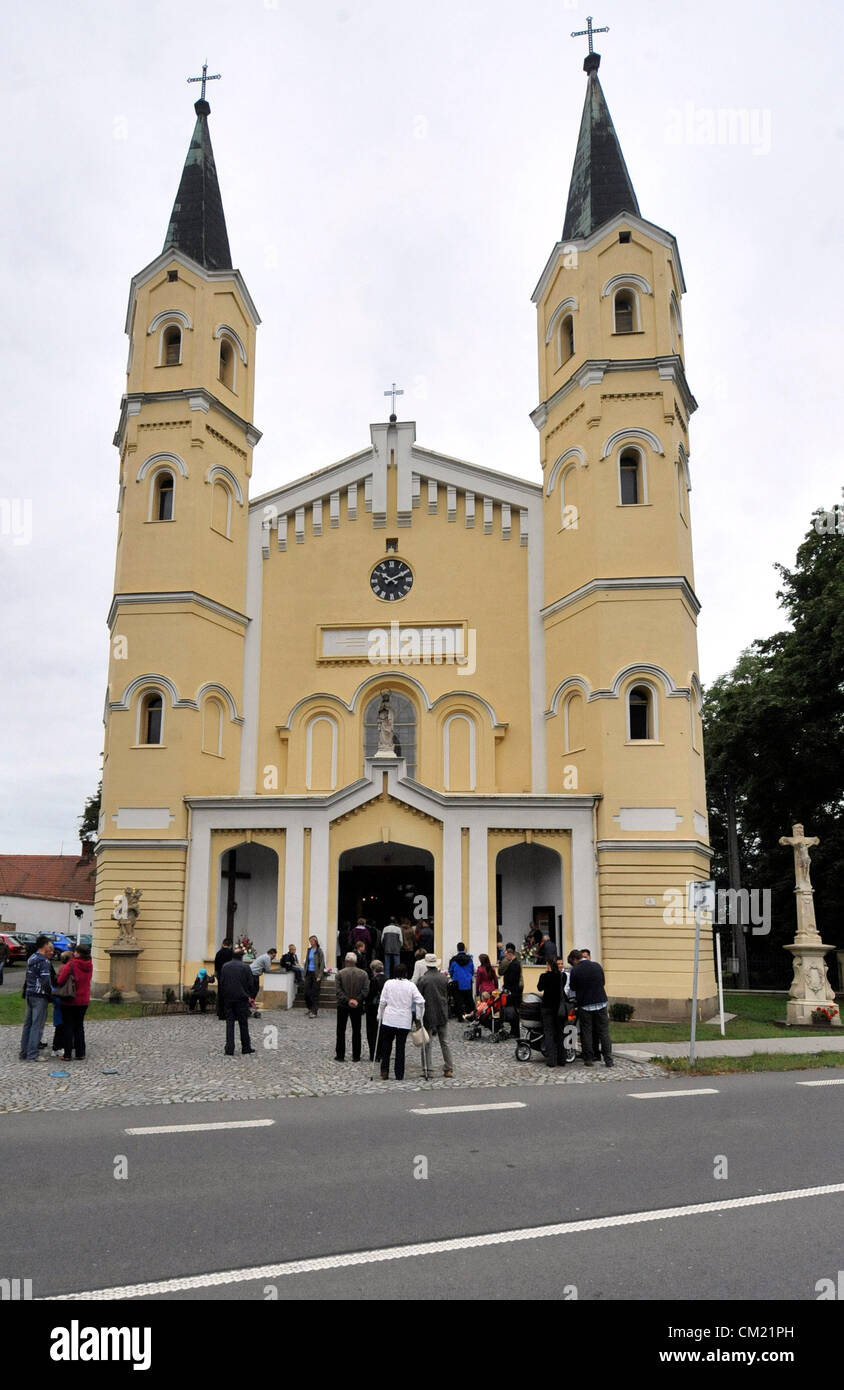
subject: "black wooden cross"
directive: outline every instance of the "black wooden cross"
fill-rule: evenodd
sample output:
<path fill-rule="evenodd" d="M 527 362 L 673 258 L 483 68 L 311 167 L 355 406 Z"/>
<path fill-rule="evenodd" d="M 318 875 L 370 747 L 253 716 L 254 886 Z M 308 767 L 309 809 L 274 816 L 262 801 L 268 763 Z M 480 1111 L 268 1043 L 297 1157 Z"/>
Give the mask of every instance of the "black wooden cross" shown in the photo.
<path fill-rule="evenodd" d="M 592 16 L 587 16 L 587 29 L 580 31 L 572 31 L 571 37 L 588 36 L 589 52 L 591 55 L 594 51 L 592 39 L 594 33 L 609 32 L 609 26 L 593 29 L 592 20 Z"/>
<path fill-rule="evenodd" d="M 236 849 L 228 851 L 227 862 L 228 867 L 221 871 L 221 877 L 227 880 L 226 936 L 233 937 L 234 933 L 234 918 L 237 908 L 237 903 L 235 899 L 236 879 L 251 879 L 251 873 L 237 871 Z"/>
<path fill-rule="evenodd" d="M 203 65 L 202 73 L 201 77 L 192 77 L 187 79 L 188 83 L 198 82 L 202 83 L 200 100 L 204 101 L 206 93 L 206 82 L 210 80 L 219 80 L 222 74 L 216 74 L 211 76 L 207 76 L 207 59 Z"/>

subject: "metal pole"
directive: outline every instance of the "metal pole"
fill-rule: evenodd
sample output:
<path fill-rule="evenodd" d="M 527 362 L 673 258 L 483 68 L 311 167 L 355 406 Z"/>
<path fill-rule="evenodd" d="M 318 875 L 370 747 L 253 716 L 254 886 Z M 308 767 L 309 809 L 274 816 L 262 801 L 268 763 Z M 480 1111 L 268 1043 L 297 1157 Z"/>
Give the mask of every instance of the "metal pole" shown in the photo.
<path fill-rule="evenodd" d="M 689 1061 L 690 1067 L 694 1065 L 695 1057 L 696 1025 L 700 942 L 702 906 L 699 901 L 695 909 L 695 942 L 693 976 L 692 1006 L 691 1021 Z"/>
<path fill-rule="evenodd" d="M 720 1030 L 723 1038 L 725 1035 L 725 1027 L 722 972 L 722 963 L 721 952 L 720 933 L 716 928 L 715 935 L 717 980 L 719 1001 L 720 1023 Z"/>

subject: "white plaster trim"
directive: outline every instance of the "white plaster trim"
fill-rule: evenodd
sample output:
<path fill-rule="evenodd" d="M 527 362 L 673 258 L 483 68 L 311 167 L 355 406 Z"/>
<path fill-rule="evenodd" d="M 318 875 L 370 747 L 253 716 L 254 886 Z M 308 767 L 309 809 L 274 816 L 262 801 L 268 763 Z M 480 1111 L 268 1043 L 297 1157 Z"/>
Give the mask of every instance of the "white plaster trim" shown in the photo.
<path fill-rule="evenodd" d="M 335 490 L 330 494 L 329 501 L 329 520 L 330 528 L 337 529 L 340 524 L 340 494 L 339 490 Z"/>
<path fill-rule="evenodd" d="M 224 465 L 217 464 L 211 467 L 206 475 L 206 482 L 212 484 L 218 478 L 227 482 L 233 490 L 236 499 L 240 505 L 244 506 L 244 498 L 241 486 L 235 474 Z"/>
<path fill-rule="evenodd" d="M 254 793 L 258 774 L 258 729 L 257 718 L 259 703 L 262 627 L 263 573 L 259 540 L 262 534 L 262 513 L 249 511 L 248 520 L 249 541 L 246 558 L 246 590 L 245 603 L 249 621 L 244 635 L 242 677 L 243 723 L 240 754 L 239 795 Z M 206 924 L 204 917 L 201 925 L 204 932 Z M 202 890 L 207 894 L 207 881 Z"/>
<path fill-rule="evenodd" d="M 711 859 L 715 852 L 703 842 L 695 840 L 634 840 L 604 839 L 597 842 L 597 852 L 631 852 L 640 853 L 652 851 L 657 852 L 669 851 L 701 854 Z"/>
<path fill-rule="evenodd" d="M 144 851 L 149 849 L 162 850 L 187 850 L 190 842 L 185 839 L 136 839 L 122 838 L 108 839 L 101 838 L 97 842 L 93 853 L 97 856 L 106 851 L 119 850 L 140 850 Z"/>
<path fill-rule="evenodd" d="M 637 682 L 641 674 L 641 683 L 649 684 L 649 676 L 658 679 L 662 682 L 667 696 L 690 699 L 689 689 L 677 687 L 669 673 L 662 667 L 649 663 L 632 663 L 618 672 L 609 691 L 595 690 L 589 699 L 612 697 L 617 698 L 620 693 L 622 685 L 631 677 L 635 677 Z"/>
<path fill-rule="evenodd" d="M 572 296 L 562 301 L 553 312 L 547 326 L 545 341 L 547 346 L 550 342 L 556 325 L 561 316 L 567 311 L 574 312 L 578 310 L 578 300 Z"/>
<path fill-rule="evenodd" d="M 653 295 L 652 286 L 646 278 L 638 274 L 631 273 L 617 275 L 608 280 L 602 288 L 601 299 L 610 296 L 615 290 L 624 288 L 637 289 L 648 295 Z"/>
<path fill-rule="evenodd" d="M 559 456 L 552 468 L 546 484 L 545 495 L 550 496 L 553 490 L 560 472 L 567 463 L 575 461 L 584 468 L 589 465 L 584 451 L 578 446 L 572 446 Z"/>
<path fill-rule="evenodd" d="M 684 598 L 689 604 L 695 616 L 700 612 L 700 603 L 684 576 L 651 577 L 642 576 L 625 578 L 605 578 L 592 580 L 541 610 L 541 617 L 546 618 L 597 592 L 619 590 L 680 589 Z"/>
<path fill-rule="evenodd" d="M 195 702 L 198 708 L 205 697 L 215 695 L 222 699 L 228 707 L 230 720 L 238 724 L 242 724 L 243 720 L 238 712 L 235 700 L 226 686 L 216 682 L 207 682 L 196 691 Z"/>
<path fill-rule="evenodd" d="M 702 837 L 707 835 L 707 820 L 706 816 L 694 810 L 693 815 L 693 826 L 696 833 Z"/>
<path fill-rule="evenodd" d="M 237 349 L 242 363 L 247 364 L 246 350 L 239 336 L 233 328 L 226 324 L 220 323 L 214 331 L 214 339 L 216 340 L 225 337 L 229 338 Z"/>
<path fill-rule="evenodd" d="M 357 520 L 357 510 L 358 504 L 357 500 L 358 492 L 358 487 L 357 483 L 350 483 L 347 489 L 347 512 L 349 520 Z"/>
<path fill-rule="evenodd" d="M 197 708 L 195 700 L 181 700 L 176 686 L 170 678 L 156 673 L 145 673 L 132 680 L 125 688 L 122 695 L 116 700 L 110 702 L 109 707 L 111 711 L 128 711 L 135 696 L 141 689 L 145 693 L 154 691 L 164 696 L 165 692 L 170 698 L 173 708 Z M 166 709 L 166 701 L 162 702 Z"/>
<path fill-rule="evenodd" d="M 438 484 L 436 479 L 427 479 L 428 509 L 429 514 L 436 514 L 438 509 Z"/>
<path fill-rule="evenodd" d="M 532 296 L 532 302 L 537 303 L 546 291 L 562 256 L 569 256 L 574 252 L 587 251 L 606 240 L 608 244 L 615 239 L 615 234 L 619 228 L 637 230 L 672 253 L 682 294 L 686 289 L 677 243 L 673 235 L 657 225 L 626 211 L 621 211 L 593 231 L 589 237 L 558 242 L 553 248 Z"/>
<path fill-rule="evenodd" d="M 118 830 L 166 830 L 175 819 L 168 807 L 119 807 L 117 813 L 112 816 Z"/>
<path fill-rule="evenodd" d="M 306 732 L 306 790 L 312 790 L 312 775 L 313 733 L 315 725 L 323 721 L 329 724 L 331 731 L 331 790 L 335 789 L 337 785 L 338 726 L 336 720 L 330 715 L 323 713 L 318 713 L 308 720 Z"/>
<path fill-rule="evenodd" d="M 194 591 L 162 591 L 153 593 L 133 593 L 129 594 L 119 593 L 114 596 L 107 619 L 107 625 L 110 631 L 115 621 L 119 607 L 154 604 L 177 603 L 194 603 L 246 627 L 249 621 L 246 616 Z"/>
<path fill-rule="evenodd" d="M 303 544 L 305 539 L 305 506 L 296 508 L 294 515 L 295 539 L 296 544 Z"/>
<path fill-rule="evenodd" d="M 511 507 L 509 503 L 501 503 L 501 533 L 503 539 L 510 539 L 512 522 L 511 513 Z"/>
<path fill-rule="evenodd" d="M 312 531 L 315 536 L 321 536 L 323 533 L 323 504 L 321 499 L 316 499 L 312 505 Z"/>
<path fill-rule="evenodd" d="M 578 675 L 568 677 L 559 684 L 553 694 L 548 708 L 545 712 L 546 719 L 557 715 L 561 699 L 572 690 L 577 689 L 584 695 L 587 701 L 590 697 L 590 686 L 586 678 Z"/>
<path fill-rule="evenodd" d="M 445 701 L 457 698 L 463 700 L 474 700 L 484 708 L 490 720 L 490 725 L 493 730 L 499 730 L 508 727 L 499 722 L 493 706 L 483 697 L 474 692 L 465 690 L 452 690 L 437 697 L 430 706 L 430 710 L 434 710 Z"/>
<path fill-rule="evenodd" d="M 473 529 L 475 524 L 475 492 L 467 491 L 464 496 L 465 512 L 465 525 L 467 529 Z"/>
<path fill-rule="evenodd" d="M 142 482 L 150 470 L 158 465 L 166 464 L 175 468 L 182 477 L 188 478 L 188 470 L 182 458 L 177 454 L 169 452 L 158 452 L 146 458 L 138 470 L 136 477 L 136 482 Z"/>
<path fill-rule="evenodd" d="M 485 534 L 491 534 L 493 527 L 493 511 L 494 503 L 491 497 L 487 496 L 483 498 L 483 530 Z"/>
<path fill-rule="evenodd" d="M 159 328 L 173 324 L 178 324 L 187 331 L 192 331 L 193 325 L 189 317 L 184 311 L 176 309 L 160 311 L 151 321 L 147 330 L 147 336 L 154 334 Z"/>
<path fill-rule="evenodd" d="M 673 831 L 682 823 L 683 817 L 678 814 L 675 807 L 622 807 L 612 819 L 619 824 L 621 831 Z"/>
<path fill-rule="evenodd" d="M 603 461 L 617 446 L 626 442 L 646 442 L 655 454 L 663 456 L 665 451 L 659 438 L 652 432 L 643 428 L 634 427 L 617 430 L 607 438 L 600 456 Z"/>

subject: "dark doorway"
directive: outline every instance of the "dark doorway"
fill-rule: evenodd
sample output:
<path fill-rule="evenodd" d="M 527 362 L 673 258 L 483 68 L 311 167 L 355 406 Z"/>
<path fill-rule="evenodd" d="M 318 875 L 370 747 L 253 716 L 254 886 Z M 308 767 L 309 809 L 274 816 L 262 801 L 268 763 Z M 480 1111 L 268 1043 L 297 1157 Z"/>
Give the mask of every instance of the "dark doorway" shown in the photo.
<path fill-rule="evenodd" d="M 344 923 L 353 923 L 361 916 L 372 920 L 382 929 L 391 916 L 409 918 L 414 923 L 426 916 L 433 924 L 434 902 L 434 861 L 431 853 L 409 845 L 389 842 L 371 844 L 347 851 L 340 855 L 338 905 L 338 928 L 342 929 Z"/>

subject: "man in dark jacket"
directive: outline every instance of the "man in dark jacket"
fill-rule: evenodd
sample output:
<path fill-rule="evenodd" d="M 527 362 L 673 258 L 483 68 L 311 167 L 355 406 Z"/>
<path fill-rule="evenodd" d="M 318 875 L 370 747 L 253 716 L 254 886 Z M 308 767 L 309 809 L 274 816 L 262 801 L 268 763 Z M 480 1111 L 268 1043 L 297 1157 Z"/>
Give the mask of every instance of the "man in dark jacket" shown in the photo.
<path fill-rule="evenodd" d="M 42 1061 L 47 1059 L 39 1054 L 39 1047 L 52 987 L 50 960 L 54 952 L 53 942 L 43 933 L 37 936 L 35 950 L 27 961 L 25 987 L 26 1015 L 18 1054 L 21 1061 Z"/>
<path fill-rule="evenodd" d="M 501 978 L 501 986 L 508 996 L 508 1003 L 504 1012 L 505 1021 L 511 1024 L 513 1038 L 518 1039 L 520 1035 L 519 1011 L 523 994 L 523 980 L 521 962 L 517 959 L 514 943 L 507 943 L 502 961 L 498 967 Z"/>
<path fill-rule="evenodd" d="M 569 986 L 576 998 L 580 1027 L 581 1047 L 585 1066 L 590 1067 L 594 1065 L 596 1051 L 599 1047 L 606 1067 L 613 1067 L 608 1015 L 608 1003 L 603 969 L 597 962 L 581 957 L 572 970 L 569 979 Z"/>
<path fill-rule="evenodd" d="M 437 1037 L 441 1048 L 443 1063 L 443 1076 L 453 1077 L 453 1062 L 447 1038 L 449 977 L 440 969 L 441 961 L 434 953 L 428 953 L 425 957 L 426 970 L 419 980 L 418 988 L 425 1002 L 424 1025 L 431 1038 Z M 432 1042 L 423 1045 L 423 1068 L 429 1076 L 432 1069 Z"/>
<path fill-rule="evenodd" d="M 369 991 L 369 975 L 357 963 L 356 952 L 350 952 L 346 955 L 344 968 L 337 972 L 336 978 L 337 1020 L 335 1061 L 345 1062 L 345 1044 L 347 1023 L 351 1018 L 352 1028 L 352 1061 L 358 1063 L 361 1059 L 361 1029 L 366 997 Z"/>
<path fill-rule="evenodd" d="M 255 1052 L 251 1045 L 248 1023 L 250 1003 L 254 986 L 254 978 L 250 966 L 243 961 L 243 948 L 235 948 L 233 958 L 224 964 L 219 979 L 219 996 L 222 1001 L 226 1026 L 225 1056 L 234 1056 L 234 1028 L 236 1019 L 239 1026 L 242 1053 L 246 1055 Z"/>
<path fill-rule="evenodd" d="M 223 941 L 215 956 L 214 963 L 214 974 L 219 983 L 223 966 L 233 959 L 232 938 L 226 937 Z M 218 984 L 217 999 L 217 1016 L 221 1021 L 224 1017 L 221 989 Z"/>

